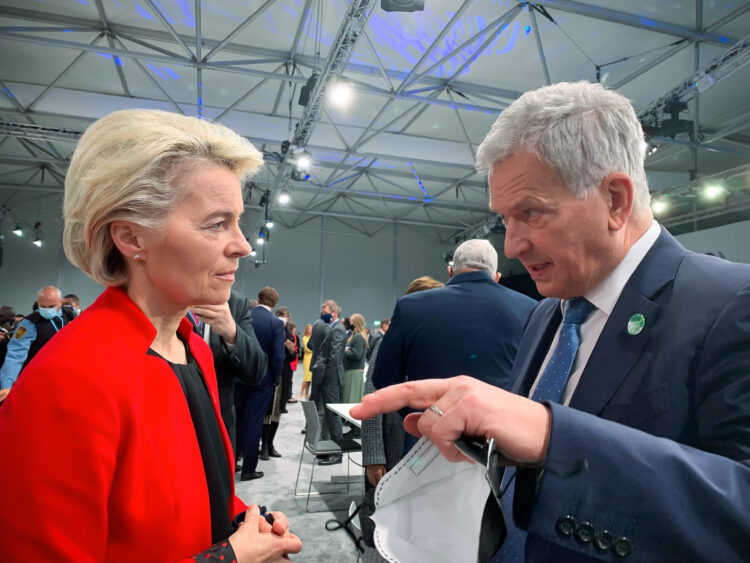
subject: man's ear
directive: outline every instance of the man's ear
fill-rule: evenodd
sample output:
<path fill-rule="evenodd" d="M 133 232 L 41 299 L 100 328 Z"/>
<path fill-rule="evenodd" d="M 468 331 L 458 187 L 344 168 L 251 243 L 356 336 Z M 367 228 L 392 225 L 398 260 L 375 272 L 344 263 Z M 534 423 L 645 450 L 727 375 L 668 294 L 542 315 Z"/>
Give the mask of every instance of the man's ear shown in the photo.
<path fill-rule="evenodd" d="M 634 196 L 634 188 L 632 179 L 626 173 L 620 172 L 608 175 L 602 182 L 599 188 L 607 205 L 608 211 L 608 224 L 610 231 L 618 231 L 624 227 L 631 215 L 633 210 Z"/>
<path fill-rule="evenodd" d="M 449 278 L 452 278 L 454 274 L 452 266 L 448 266 L 447 269 L 447 271 Z"/>
<path fill-rule="evenodd" d="M 496 272 L 494 278 L 495 283 L 499 283 L 500 277 L 501 279 L 501 274 L 500 272 Z"/>
<path fill-rule="evenodd" d="M 123 256 L 127 259 L 132 259 L 137 254 L 142 256 L 144 250 L 142 229 L 138 226 L 128 221 L 116 221 L 110 224 L 110 235 L 115 245 Z"/>

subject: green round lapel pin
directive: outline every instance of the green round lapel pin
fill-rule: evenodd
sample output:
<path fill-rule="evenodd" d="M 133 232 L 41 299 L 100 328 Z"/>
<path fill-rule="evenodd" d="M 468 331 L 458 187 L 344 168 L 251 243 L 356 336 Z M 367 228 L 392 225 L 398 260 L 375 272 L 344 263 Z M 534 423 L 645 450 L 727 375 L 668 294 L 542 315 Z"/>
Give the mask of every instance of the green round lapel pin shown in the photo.
<path fill-rule="evenodd" d="M 642 332 L 642 331 L 645 326 L 645 318 L 642 314 L 638 313 L 631 316 L 628 322 L 627 328 L 628 334 L 633 335 L 637 335 Z"/>

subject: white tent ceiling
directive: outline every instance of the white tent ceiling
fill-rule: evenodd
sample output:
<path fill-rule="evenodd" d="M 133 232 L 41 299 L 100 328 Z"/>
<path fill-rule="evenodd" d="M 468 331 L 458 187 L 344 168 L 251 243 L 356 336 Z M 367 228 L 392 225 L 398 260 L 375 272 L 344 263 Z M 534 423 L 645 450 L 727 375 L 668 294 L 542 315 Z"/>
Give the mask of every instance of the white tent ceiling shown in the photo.
<path fill-rule="evenodd" d="M 251 139 L 270 155 L 247 204 L 256 210 L 261 189 L 290 189 L 292 205 L 273 207 L 274 220 L 292 228 L 323 215 L 370 236 L 394 222 L 425 230 L 444 241 L 488 218 L 485 180 L 472 171 L 473 153 L 498 114 L 521 93 L 553 81 L 596 80 L 599 65 L 601 82 L 627 95 L 641 111 L 750 33 L 750 2 L 725 0 L 643 0 L 591 2 L 552 0 L 534 3 L 503 0 L 426 0 L 424 12 L 386 13 L 376 1 L 354 0 L 364 7 L 366 25 L 350 50 L 342 75 L 355 85 L 356 98 L 346 111 L 325 107 L 312 116 L 312 131 L 306 144 L 316 163 L 307 182 L 292 181 L 273 159 L 283 140 L 291 140 L 305 109 L 296 101 L 311 72 L 325 68 L 340 30 L 349 25 L 346 0 L 1 0 L 0 9 L 0 120 L 6 126 L 0 140 L 0 200 L 12 212 L 14 198 L 58 192 L 77 134 L 94 120 L 116 109 L 136 107 L 157 108 L 216 119 Z M 659 136 L 659 150 L 647 160 L 647 170 L 706 177 L 750 162 L 750 64 L 696 97 L 680 117 L 698 124 L 674 139 Z M 738 220 L 723 212 L 719 221 Z"/>

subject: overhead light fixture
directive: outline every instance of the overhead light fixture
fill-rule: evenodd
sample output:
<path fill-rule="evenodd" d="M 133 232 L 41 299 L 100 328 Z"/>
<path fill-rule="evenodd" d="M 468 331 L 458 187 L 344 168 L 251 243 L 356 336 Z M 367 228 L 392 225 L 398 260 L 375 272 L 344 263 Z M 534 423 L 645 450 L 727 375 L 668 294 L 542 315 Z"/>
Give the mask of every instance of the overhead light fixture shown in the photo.
<path fill-rule="evenodd" d="M 16 236 L 21 237 L 23 236 L 23 232 L 22 227 L 18 224 L 14 227 L 16 228 L 12 231 Z"/>
<path fill-rule="evenodd" d="M 424 0 L 381 0 L 381 6 L 384 11 L 389 12 L 403 12 L 424 11 Z"/>
<path fill-rule="evenodd" d="M 250 255 L 250 256 L 254 257 L 258 254 L 257 253 L 255 250 L 251 250 Z"/>
<path fill-rule="evenodd" d="M 663 196 L 654 200 L 651 205 L 653 213 L 658 216 L 664 214 L 668 210 L 669 206 L 665 196 Z"/>
<path fill-rule="evenodd" d="M 350 106 L 354 97 L 354 91 L 350 82 L 342 79 L 335 82 L 327 88 L 326 96 L 330 105 L 338 109 L 345 109 Z"/>
<path fill-rule="evenodd" d="M 266 220 L 265 226 L 270 229 L 274 227 L 274 223 L 270 218 Z"/>
<path fill-rule="evenodd" d="M 723 197 L 727 194 L 727 190 L 719 184 L 708 184 L 703 188 L 702 195 L 703 199 L 709 201 L 715 201 Z"/>
<path fill-rule="evenodd" d="M 298 105 L 305 106 L 309 103 L 310 97 L 313 90 L 317 82 L 319 76 L 317 72 L 313 72 L 308 79 L 306 83 L 300 90 L 300 94 L 298 100 Z"/>
<path fill-rule="evenodd" d="M 284 189 L 281 189 L 278 194 L 277 199 L 280 204 L 284 205 L 289 203 L 290 199 L 290 195 L 288 191 Z"/>
<path fill-rule="evenodd" d="M 37 221 L 35 224 L 34 228 L 35 236 L 36 234 L 35 239 L 32 244 L 33 244 L 38 247 L 41 247 L 43 242 L 41 236 L 41 222 Z"/>
<path fill-rule="evenodd" d="M 307 170 L 311 167 L 312 163 L 310 156 L 302 155 L 297 159 L 296 167 L 300 170 Z"/>
<path fill-rule="evenodd" d="M 267 234 L 265 226 L 261 226 L 259 230 L 258 237 L 256 240 L 257 245 L 264 245 L 267 239 Z"/>
<path fill-rule="evenodd" d="M 312 155 L 309 151 L 302 147 L 298 147 L 293 150 L 292 162 L 298 171 L 305 171 L 309 170 L 312 166 L 313 162 Z"/>

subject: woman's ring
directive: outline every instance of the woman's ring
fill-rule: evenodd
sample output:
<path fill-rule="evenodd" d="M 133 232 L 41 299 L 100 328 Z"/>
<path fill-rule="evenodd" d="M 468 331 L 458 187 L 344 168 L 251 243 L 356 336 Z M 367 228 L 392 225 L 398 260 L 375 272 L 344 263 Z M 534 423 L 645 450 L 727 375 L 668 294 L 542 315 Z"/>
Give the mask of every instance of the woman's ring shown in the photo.
<path fill-rule="evenodd" d="M 444 413 L 440 408 L 433 404 L 428 408 L 435 414 L 439 417 L 443 417 Z"/>

